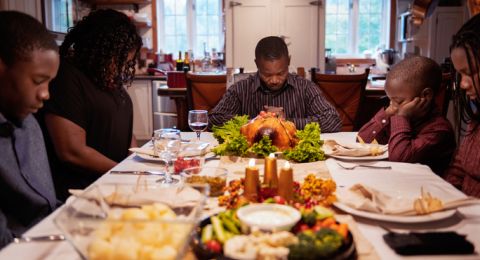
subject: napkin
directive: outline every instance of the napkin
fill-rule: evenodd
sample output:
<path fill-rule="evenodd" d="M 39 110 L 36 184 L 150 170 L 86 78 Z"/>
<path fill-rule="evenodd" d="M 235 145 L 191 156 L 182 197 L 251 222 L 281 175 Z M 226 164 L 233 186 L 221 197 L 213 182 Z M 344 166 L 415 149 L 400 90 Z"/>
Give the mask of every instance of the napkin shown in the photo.
<path fill-rule="evenodd" d="M 196 156 L 203 155 L 210 151 L 210 144 L 207 142 L 191 142 L 187 143 L 182 143 L 181 150 L 179 154 L 179 156 L 187 157 L 192 156 Z M 157 157 L 153 148 L 154 147 L 143 147 L 141 148 L 137 147 L 135 148 L 130 148 L 129 151 L 140 154 L 143 154 L 155 157 Z"/>
<path fill-rule="evenodd" d="M 372 144 L 362 144 L 358 143 L 342 144 L 337 143 L 335 140 L 325 140 L 323 147 L 325 154 L 329 155 L 350 156 L 356 157 L 380 155 L 384 153 L 388 150 L 388 146 L 384 145 Z"/>
<path fill-rule="evenodd" d="M 359 210 L 383 214 L 397 215 L 416 214 L 413 210 L 413 199 L 395 198 L 390 196 L 373 188 L 360 184 L 356 184 L 337 196 L 340 203 L 342 203 L 352 208 Z"/>
<path fill-rule="evenodd" d="M 136 207 L 156 203 L 162 203 L 174 208 L 189 206 L 194 205 L 205 198 L 199 191 L 189 186 L 174 186 L 158 189 L 140 189 L 134 192 L 120 189 L 116 190 L 114 189 L 108 192 L 102 192 L 104 201 L 112 206 Z M 70 189 L 69 191 L 72 195 L 89 199 L 99 200 L 97 195 L 90 193 L 85 193 L 81 190 Z"/>

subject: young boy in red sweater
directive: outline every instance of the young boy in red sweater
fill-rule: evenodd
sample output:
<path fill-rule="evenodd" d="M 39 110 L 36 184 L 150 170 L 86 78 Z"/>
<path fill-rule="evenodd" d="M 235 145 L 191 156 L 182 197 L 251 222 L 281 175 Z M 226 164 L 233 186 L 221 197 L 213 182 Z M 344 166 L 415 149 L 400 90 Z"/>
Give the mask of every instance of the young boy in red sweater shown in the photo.
<path fill-rule="evenodd" d="M 440 114 L 435 106 L 434 98 L 440 87 L 442 78 L 441 70 L 436 62 L 426 57 L 414 56 L 397 63 L 388 74 L 386 80 L 385 91 L 390 100 L 389 106 L 381 110 L 366 124 L 360 130 L 358 134 L 366 143 L 376 140 L 381 144 L 388 144 L 389 160 L 392 161 L 427 164 L 437 175 L 442 175 L 449 164 L 456 145 L 454 134 L 451 124 Z"/>

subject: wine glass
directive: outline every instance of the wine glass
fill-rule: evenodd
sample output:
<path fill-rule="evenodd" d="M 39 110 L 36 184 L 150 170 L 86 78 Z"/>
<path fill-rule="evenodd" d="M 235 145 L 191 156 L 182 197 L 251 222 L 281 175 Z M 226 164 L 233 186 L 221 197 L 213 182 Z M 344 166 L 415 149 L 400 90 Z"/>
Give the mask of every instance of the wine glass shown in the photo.
<path fill-rule="evenodd" d="M 172 177 L 170 172 L 169 167 L 172 161 L 177 158 L 178 154 L 181 149 L 181 139 L 180 132 L 178 129 L 167 128 L 163 129 L 159 129 L 154 132 L 153 142 L 155 154 L 162 160 L 165 162 L 165 177 L 158 180 L 158 182 L 166 184 L 173 184 L 178 182 L 179 180 Z"/>
<path fill-rule="evenodd" d="M 189 126 L 192 130 L 196 132 L 197 137 L 197 141 L 200 141 L 200 136 L 202 131 L 203 131 L 207 128 L 208 124 L 208 111 L 206 110 L 190 110 L 188 116 L 188 122 Z"/>

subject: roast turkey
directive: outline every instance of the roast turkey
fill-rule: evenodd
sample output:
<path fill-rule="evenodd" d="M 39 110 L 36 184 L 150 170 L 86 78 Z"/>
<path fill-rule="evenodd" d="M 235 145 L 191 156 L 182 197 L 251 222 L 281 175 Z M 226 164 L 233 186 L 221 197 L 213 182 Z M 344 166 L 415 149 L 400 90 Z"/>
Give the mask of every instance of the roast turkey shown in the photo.
<path fill-rule="evenodd" d="M 296 128 L 294 123 L 285 120 L 269 113 L 264 116 L 259 116 L 249 122 L 241 127 L 240 131 L 246 138 L 250 146 L 254 143 L 259 141 L 266 135 L 272 140 L 272 144 L 277 147 L 281 151 L 295 147 L 298 141 L 296 137 Z"/>

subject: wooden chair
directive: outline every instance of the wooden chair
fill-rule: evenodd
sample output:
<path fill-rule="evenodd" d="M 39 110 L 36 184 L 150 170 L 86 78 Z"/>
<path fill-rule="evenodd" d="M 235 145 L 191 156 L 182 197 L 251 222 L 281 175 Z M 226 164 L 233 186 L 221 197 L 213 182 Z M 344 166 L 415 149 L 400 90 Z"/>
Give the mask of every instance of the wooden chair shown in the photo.
<path fill-rule="evenodd" d="M 328 74 L 312 73 L 312 81 L 318 85 L 329 102 L 337 109 L 343 124 L 342 131 L 356 131 L 360 129 L 361 125 L 358 120 L 363 104 L 365 96 L 365 89 L 368 79 L 369 69 L 367 68 L 363 74 L 354 74 L 350 75 L 344 74 L 340 75 L 334 74 Z"/>
<path fill-rule="evenodd" d="M 446 117 L 448 110 L 448 108 L 451 97 L 453 86 L 453 78 L 452 73 L 444 73 L 446 72 L 442 73 L 442 81 L 439 89 L 435 97 L 435 103 L 439 111 L 442 115 Z"/>
<path fill-rule="evenodd" d="M 217 104 L 222 98 L 226 91 L 226 74 L 197 74 L 189 72 L 186 77 L 187 81 L 187 101 L 189 110 L 193 109 L 200 110 L 206 110 L 210 112 Z"/>

